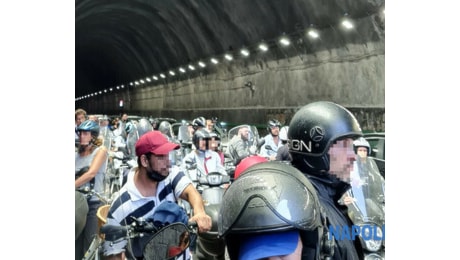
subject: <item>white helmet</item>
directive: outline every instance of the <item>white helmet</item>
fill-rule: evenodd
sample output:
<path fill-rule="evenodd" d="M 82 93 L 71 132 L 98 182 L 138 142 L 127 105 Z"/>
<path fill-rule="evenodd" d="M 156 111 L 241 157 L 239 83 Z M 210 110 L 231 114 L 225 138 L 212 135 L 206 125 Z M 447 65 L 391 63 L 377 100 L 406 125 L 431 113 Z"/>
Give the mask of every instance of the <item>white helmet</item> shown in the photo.
<path fill-rule="evenodd" d="M 363 137 L 360 137 L 353 142 L 353 147 L 356 155 L 357 153 L 357 148 L 359 147 L 363 147 L 367 148 L 367 152 L 369 156 L 371 154 L 371 150 L 369 142 Z"/>
<path fill-rule="evenodd" d="M 288 139 L 287 135 L 289 127 L 290 126 L 284 126 L 280 129 L 279 136 L 282 141 L 287 141 Z"/>

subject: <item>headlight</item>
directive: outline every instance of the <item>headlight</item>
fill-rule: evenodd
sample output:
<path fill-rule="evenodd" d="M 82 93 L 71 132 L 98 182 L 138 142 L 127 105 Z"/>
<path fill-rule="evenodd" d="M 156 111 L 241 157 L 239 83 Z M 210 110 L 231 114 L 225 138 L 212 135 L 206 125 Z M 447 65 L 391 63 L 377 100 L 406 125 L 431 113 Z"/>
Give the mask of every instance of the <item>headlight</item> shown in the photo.
<path fill-rule="evenodd" d="M 373 228 L 365 228 L 365 226 L 361 226 L 362 233 L 360 237 L 362 243 L 364 248 L 365 249 L 369 251 L 374 252 L 378 251 L 382 247 L 383 237 L 383 232 L 381 227 L 377 226 L 367 226 Z"/>
<path fill-rule="evenodd" d="M 220 185 L 222 182 L 222 175 L 212 174 L 211 174 L 207 176 L 207 178 L 209 185 Z"/>

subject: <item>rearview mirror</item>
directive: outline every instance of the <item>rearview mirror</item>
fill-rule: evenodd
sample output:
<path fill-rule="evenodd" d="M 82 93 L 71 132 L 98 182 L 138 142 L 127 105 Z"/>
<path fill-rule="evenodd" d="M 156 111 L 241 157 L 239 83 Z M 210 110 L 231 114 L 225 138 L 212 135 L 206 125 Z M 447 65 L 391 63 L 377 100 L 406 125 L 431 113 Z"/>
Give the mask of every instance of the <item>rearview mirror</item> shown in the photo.
<path fill-rule="evenodd" d="M 185 250 L 189 247 L 190 243 L 190 234 L 185 225 L 181 222 L 177 222 L 164 227 L 154 234 L 150 240 L 146 244 L 144 248 L 144 260 L 162 260 L 171 259 L 185 252 Z"/>

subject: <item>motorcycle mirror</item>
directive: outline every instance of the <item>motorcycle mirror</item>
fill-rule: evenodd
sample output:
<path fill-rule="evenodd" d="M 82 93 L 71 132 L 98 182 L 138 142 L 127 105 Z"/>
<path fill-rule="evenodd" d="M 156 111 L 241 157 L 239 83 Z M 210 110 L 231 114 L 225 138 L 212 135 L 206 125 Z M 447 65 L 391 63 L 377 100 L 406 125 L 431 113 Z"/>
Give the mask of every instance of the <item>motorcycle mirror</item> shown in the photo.
<path fill-rule="evenodd" d="M 144 248 L 144 260 L 158 260 L 173 259 L 186 251 L 190 244 L 190 233 L 185 225 L 181 222 L 177 222 L 164 227 L 154 234 L 150 240 L 146 244 Z"/>

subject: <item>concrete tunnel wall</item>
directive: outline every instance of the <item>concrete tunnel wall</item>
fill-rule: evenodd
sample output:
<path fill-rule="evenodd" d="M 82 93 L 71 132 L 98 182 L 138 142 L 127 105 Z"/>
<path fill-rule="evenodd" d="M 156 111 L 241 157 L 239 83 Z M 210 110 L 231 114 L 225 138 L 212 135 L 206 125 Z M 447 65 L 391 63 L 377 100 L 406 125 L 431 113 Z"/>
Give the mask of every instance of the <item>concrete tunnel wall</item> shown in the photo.
<path fill-rule="evenodd" d="M 122 110 L 117 106 L 120 99 L 124 100 L 123 111 L 137 115 L 159 117 L 167 117 L 190 120 L 198 116 L 215 117 L 230 124 L 246 123 L 250 124 L 263 125 L 271 118 L 276 118 L 283 123 L 288 123 L 296 111 L 302 106 L 315 101 L 324 100 L 336 102 L 350 109 L 356 116 L 364 131 L 385 131 L 385 49 L 384 38 L 380 41 L 370 41 L 364 44 L 348 43 L 342 47 L 312 52 L 301 52 L 297 50 L 273 52 L 269 55 L 255 55 L 250 59 L 240 59 L 227 63 L 223 61 L 219 65 L 194 74 L 178 75 L 172 80 L 166 79 L 160 84 L 134 87 L 127 90 L 98 97 L 95 102 L 81 104 L 90 113 L 119 114 Z M 247 86 L 248 81 L 252 83 L 252 88 Z"/>

